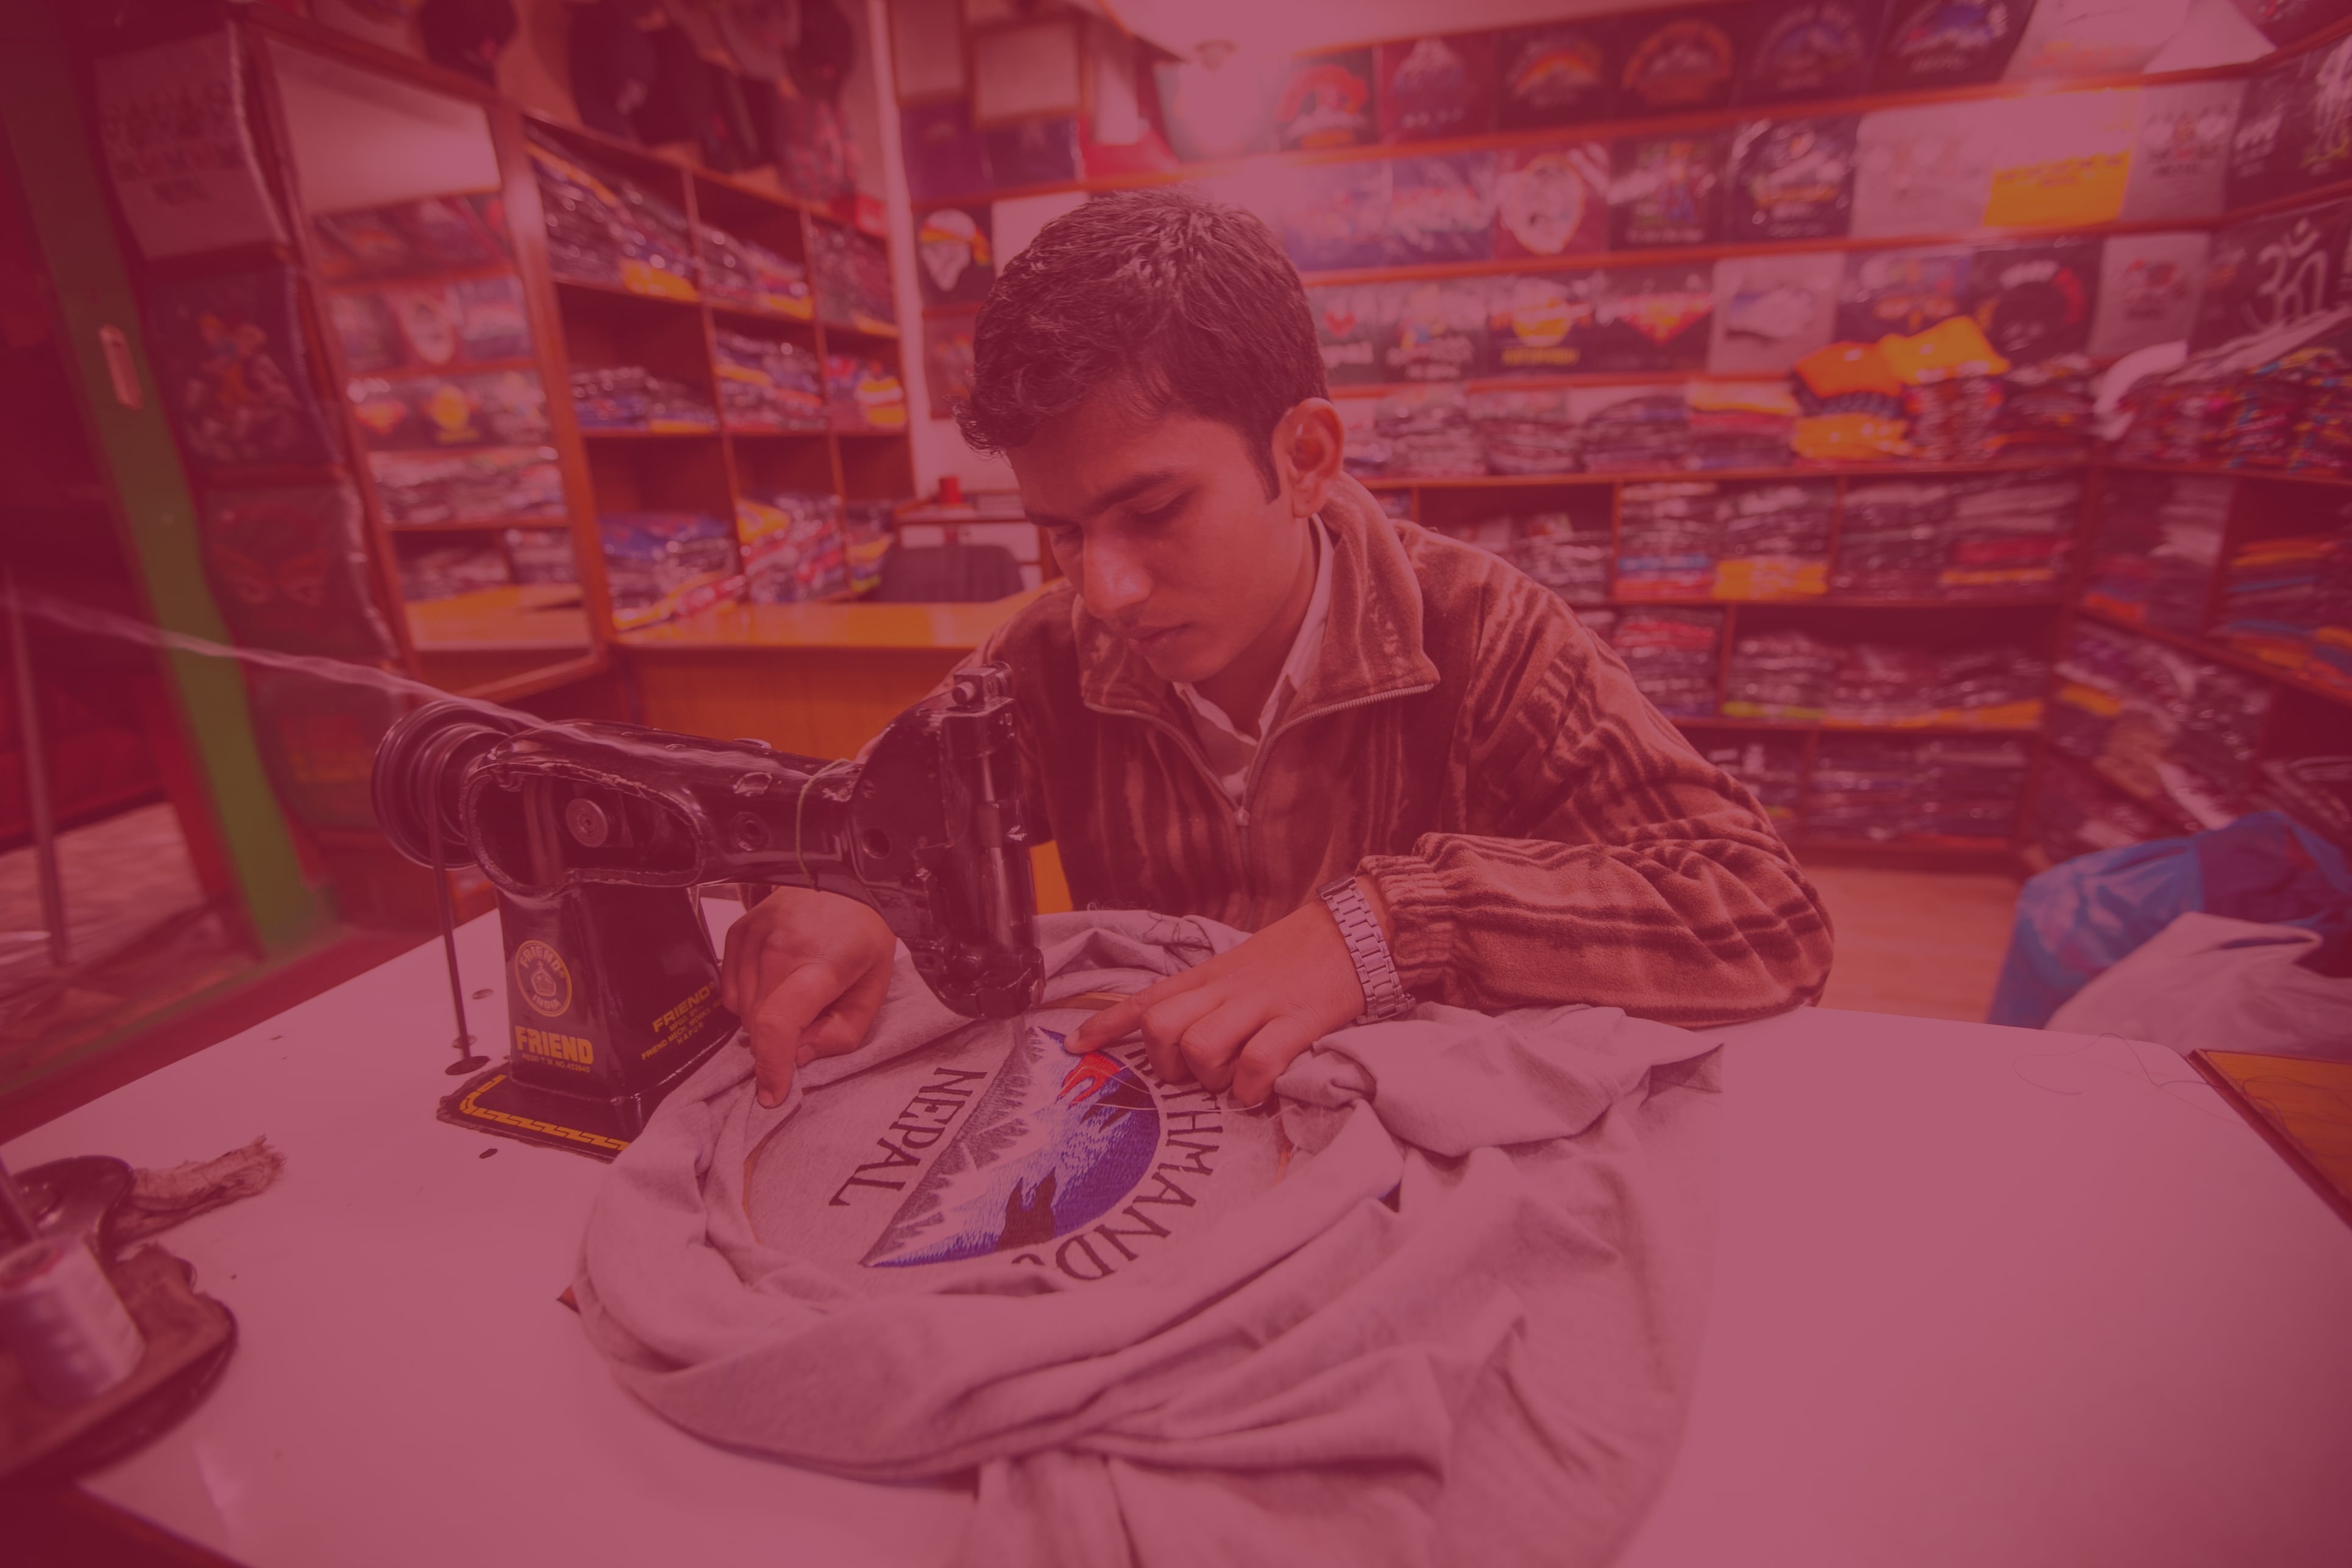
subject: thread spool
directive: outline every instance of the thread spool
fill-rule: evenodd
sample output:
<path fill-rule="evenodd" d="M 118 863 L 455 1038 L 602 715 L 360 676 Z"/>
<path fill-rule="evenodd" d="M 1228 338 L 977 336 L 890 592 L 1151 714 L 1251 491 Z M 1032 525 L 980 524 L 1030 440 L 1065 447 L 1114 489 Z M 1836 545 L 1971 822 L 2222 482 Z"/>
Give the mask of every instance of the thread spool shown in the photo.
<path fill-rule="evenodd" d="M 77 1238 L 42 1237 L 0 1256 L 0 1334 L 37 1396 L 54 1405 L 71 1405 L 97 1396 L 122 1383 L 140 1363 L 145 1346 L 142 1335 L 89 1248 Z"/>

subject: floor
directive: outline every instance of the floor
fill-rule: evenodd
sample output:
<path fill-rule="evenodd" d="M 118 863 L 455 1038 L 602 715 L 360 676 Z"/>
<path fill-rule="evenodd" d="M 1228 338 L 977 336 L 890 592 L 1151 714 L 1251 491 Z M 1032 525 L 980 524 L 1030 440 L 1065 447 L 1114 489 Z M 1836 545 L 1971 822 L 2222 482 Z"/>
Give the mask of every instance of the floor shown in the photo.
<path fill-rule="evenodd" d="M 1986 1017 L 2007 943 L 2020 879 L 1997 873 L 1904 870 L 1845 866 L 1807 867 L 1806 870 L 1831 913 L 1836 934 L 1836 957 L 1822 1006 L 1977 1023 Z"/>
<path fill-rule="evenodd" d="M 65 966 L 53 964 L 40 905 L 34 852 L 29 847 L 0 854 L 0 1094 L 37 1078 L 96 1041 L 245 970 L 254 962 L 204 896 L 172 807 L 158 803 L 62 833 L 58 845 L 69 948 Z"/>

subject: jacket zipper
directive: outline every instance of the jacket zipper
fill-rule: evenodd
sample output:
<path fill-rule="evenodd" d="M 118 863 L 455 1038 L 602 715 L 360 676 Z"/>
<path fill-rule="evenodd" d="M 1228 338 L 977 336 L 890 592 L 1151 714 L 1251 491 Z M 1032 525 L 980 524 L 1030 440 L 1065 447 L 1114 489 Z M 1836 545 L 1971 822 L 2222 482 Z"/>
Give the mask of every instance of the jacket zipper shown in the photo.
<path fill-rule="evenodd" d="M 1436 682 L 1427 683 L 1419 686 L 1376 693 L 1341 702 L 1328 704 L 1300 712 L 1285 715 L 1262 740 L 1244 773 L 1242 804 L 1237 814 L 1245 879 L 1250 874 L 1249 849 L 1249 802 L 1253 799 L 1255 782 L 1265 758 L 1275 742 L 1290 730 L 1307 721 L 1387 700 L 1418 695 L 1435 689 Z"/>
<path fill-rule="evenodd" d="M 1225 806 L 1235 828 L 1246 897 L 1254 871 L 1250 859 L 1250 815 L 1248 807 L 1263 762 L 1274 741 L 1293 728 L 1307 721 L 1391 700 L 1423 694 L 1436 688 L 1435 681 L 1418 686 L 1381 692 L 1285 716 L 1262 740 L 1244 774 L 1242 803 L 1233 803 L 1192 739 L 1160 715 L 1135 710 L 1111 709 L 1087 702 L 1084 706 L 1103 716 L 1138 718 L 1165 733 L 1192 763 L 1216 799 Z"/>

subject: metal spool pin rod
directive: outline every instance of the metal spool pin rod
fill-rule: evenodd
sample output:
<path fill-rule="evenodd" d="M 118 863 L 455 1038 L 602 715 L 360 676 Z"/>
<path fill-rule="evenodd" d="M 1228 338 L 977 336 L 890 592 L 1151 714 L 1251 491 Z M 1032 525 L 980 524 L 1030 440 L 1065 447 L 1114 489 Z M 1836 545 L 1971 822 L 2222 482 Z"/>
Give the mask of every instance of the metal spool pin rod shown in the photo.
<path fill-rule="evenodd" d="M 52 965 L 62 969 L 70 963 L 70 946 L 59 861 L 58 837 L 50 791 L 45 733 L 41 725 L 29 646 L 15 568 L 0 568 L 0 584 L 5 584 L 9 641 L 19 727 L 23 742 L 29 824 L 36 852 L 36 874 Z"/>
<path fill-rule="evenodd" d="M 456 1031 L 452 1045 L 459 1058 L 446 1068 L 446 1075 L 458 1078 L 488 1066 L 488 1058 L 472 1053 L 474 1037 L 469 1029 L 455 940 L 454 911 L 445 868 L 439 805 L 435 799 L 425 813 L 432 866 L 431 870 L 449 982 Z"/>

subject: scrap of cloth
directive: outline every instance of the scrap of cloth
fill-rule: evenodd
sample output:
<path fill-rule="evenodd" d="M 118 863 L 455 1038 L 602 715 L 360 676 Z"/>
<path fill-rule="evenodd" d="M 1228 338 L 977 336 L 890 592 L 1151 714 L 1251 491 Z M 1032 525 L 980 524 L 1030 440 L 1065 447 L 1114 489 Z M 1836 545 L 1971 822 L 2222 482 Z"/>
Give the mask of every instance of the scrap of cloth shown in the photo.
<path fill-rule="evenodd" d="M 900 959 L 873 1039 L 858 1052 L 806 1065 L 782 1105 L 757 1105 L 748 1050 L 722 1049 L 678 1088 L 613 1166 L 590 1216 L 575 1293 L 586 1331 L 626 1387 L 667 1419 L 709 1440 L 855 1479 L 978 1478 L 977 1507 L 958 1561 L 965 1565 L 1605 1563 L 1622 1548 L 1668 1472 L 1682 1426 L 1707 1300 L 1716 1209 L 1720 1051 L 1709 1037 L 1586 1006 L 1483 1015 L 1440 1005 L 1329 1036 L 1283 1074 L 1272 1114 L 1152 1076 L 1139 1042 L 1074 1058 L 1059 1041 L 1102 993 L 1129 993 L 1239 943 L 1244 933 L 1196 918 L 1094 912 L 1041 918 L 1046 1000 L 1024 1018 L 980 1025 L 948 1013 Z"/>

